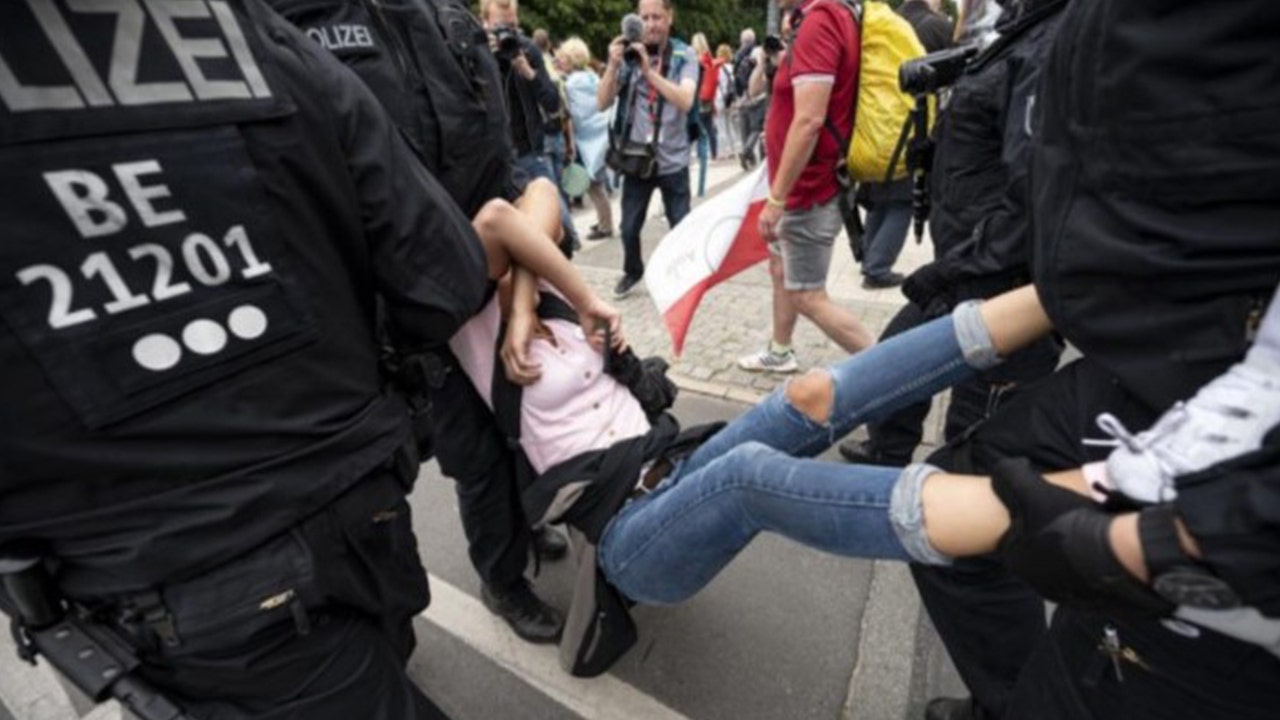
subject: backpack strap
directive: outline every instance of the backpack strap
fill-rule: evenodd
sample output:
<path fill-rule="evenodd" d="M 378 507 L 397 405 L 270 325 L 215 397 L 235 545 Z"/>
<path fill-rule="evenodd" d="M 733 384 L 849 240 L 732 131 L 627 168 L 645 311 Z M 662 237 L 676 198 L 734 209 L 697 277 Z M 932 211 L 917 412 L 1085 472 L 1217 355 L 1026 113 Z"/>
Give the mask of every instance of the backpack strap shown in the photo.
<path fill-rule="evenodd" d="M 842 138 L 828 115 L 824 120 L 824 127 L 841 149 L 840 158 L 837 164 L 837 179 L 846 187 L 850 186 L 846 161 L 852 141 L 852 132 L 848 138 Z M 859 28 L 863 27 L 864 8 L 861 0 L 832 0 L 846 8 L 851 14 L 855 25 Z M 858 93 L 855 92 L 853 114 L 856 125 L 857 113 Z M 858 50 L 861 54 L 861 45 L 859 41 Z"/>

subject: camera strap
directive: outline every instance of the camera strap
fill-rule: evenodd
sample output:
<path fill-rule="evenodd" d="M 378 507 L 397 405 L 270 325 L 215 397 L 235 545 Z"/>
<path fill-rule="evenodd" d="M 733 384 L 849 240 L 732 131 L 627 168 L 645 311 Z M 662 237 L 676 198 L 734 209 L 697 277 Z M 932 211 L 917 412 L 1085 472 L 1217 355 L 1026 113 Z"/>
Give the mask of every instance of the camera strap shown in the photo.
<path fill-rule="evenodd" d="M 634 68 L 628 68 L 626 88 L 623 94 L 627 97 L 625 117 L 618 140 L 619 146 L 629 141 L 636 111 L 636 100 L 638 96 L 639 72 Z M 665 97 L 658 93 L 656 87 L 650 85 L 647 99 L 650 106 L 650 119 L 653 126 L 651 142 L 656 150 L 660 140 L 661 125 L 666 102 Z M 672 58 L 672 43 L 669 38 L 659 61 L 659 73 L 665 77 L 673 65 Z"/>

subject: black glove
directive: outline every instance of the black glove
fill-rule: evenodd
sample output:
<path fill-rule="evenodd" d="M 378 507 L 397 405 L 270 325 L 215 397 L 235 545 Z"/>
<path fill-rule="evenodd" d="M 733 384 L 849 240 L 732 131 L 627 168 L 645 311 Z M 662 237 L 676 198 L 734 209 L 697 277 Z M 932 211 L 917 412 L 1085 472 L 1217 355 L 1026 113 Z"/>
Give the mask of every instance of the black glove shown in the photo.
<path fill-rule="evenodd" d="M 674 403 L 678 390 L 677 386 L 667 377 L 668 363 L 660 357 L 651 357 L 640 360 L 629 347 L 621 351 L 610 350 L 609 360 L 606 366 L 606 372 L 631 391 L 632 395 L 636 398 L 651 421 L 659 414 L 670 408 Z"/>
<path fill-rule="evenodd" d="M 993 489 L 1011 515 L 1011 527 L 997 545 L 1009 569 L 1048 599 L 1074 608 L 1123 616 L 1144 617 L 1163 617 L 1172 613 L 1175 607 L 1132 576 L 1117 559 L 1110 546 L 1108 530 L 1112 516 L 1102 512 L 1087 498 L 1047 482 L 1023 458 L 998 462 L 992 476 Z"/>
<path fill-rule="evenodd" d="M 936 260 L 917 269 L 906 278 L 901 287 L 904 296 L 919 308 L 927 311 L 939 307 L 944 307 L 944 314 L 954 302 L 954 280 L 950 276 L 946 263 Z"/>

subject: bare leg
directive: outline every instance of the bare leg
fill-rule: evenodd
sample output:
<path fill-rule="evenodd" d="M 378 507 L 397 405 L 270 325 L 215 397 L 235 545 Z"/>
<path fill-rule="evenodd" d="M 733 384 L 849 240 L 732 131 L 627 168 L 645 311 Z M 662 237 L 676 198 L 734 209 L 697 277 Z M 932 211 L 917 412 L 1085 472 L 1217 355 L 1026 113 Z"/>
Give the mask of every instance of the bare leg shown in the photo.
<path fill-rule="evenodd" d="M 602 183 L 593 181 L 589 187 L 588 194 L 597 215 L 597 227 L 611 233 L 616 229 L 613 222 L 611 205 Z"/>
<path fill-rule="evenodd" d="M 1052 325 L 1033 285 L 1026 285 L 982 302 L 979 311 L 995 348 L 1003 358 L 1015 351 L 1032 343 L 1052 331 Z"/>
<path fill-rule="evenodd" d="M 874 344 L 875 340 L 871 334 L 852 312 L 832 301 L 823 288 L 814 290 L 792 291 L 787 292 L 791 304 L 797 312 L 810 320 L 843 349 L 850 354 L 860 351 Z"/>
<path fill-rule="evenodd" d="M 772 339 L 775 344 L 781 346 L 787 346 L 791 344 L 798 315 L 797 310 L 792 302 L 790 294 L 784 289 L 784 276 L 783 263 L 780 256 L 770 254 L 769 265 L 773 293 L 772 312 Z"/>
<path fill-rule="evenodd" d="M 1010 518 L 1005 507 L 995 494 L 988 477 L 937 473 L 925 479 L 922 495 L 922 503 L 926 529 L 930 543 L 937 551 L 952 557 L 961 557 L 985 554 L 994 551 L 999 540 L 1009 528 Z M 1088 492 L 1082 474 L 1077 470 L 1046 475 L 1047 481 L 1086 496 Z"/>

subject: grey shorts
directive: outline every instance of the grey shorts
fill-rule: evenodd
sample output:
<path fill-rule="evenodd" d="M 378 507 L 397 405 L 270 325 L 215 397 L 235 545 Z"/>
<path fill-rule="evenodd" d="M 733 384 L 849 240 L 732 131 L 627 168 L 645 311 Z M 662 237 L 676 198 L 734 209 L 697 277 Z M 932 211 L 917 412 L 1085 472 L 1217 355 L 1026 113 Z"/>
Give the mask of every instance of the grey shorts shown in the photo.
<path fill-rule="evenodd" d="M 784 289 L 793 291 L 821 289 L 825 287 L 835 238 L 844 226 L 836 199 L 827 202 L 805 210 L 785 211 L 777 226 L 777 238 L 770 245 L 770 251 L 781 258 L 784 270 Z"/>

